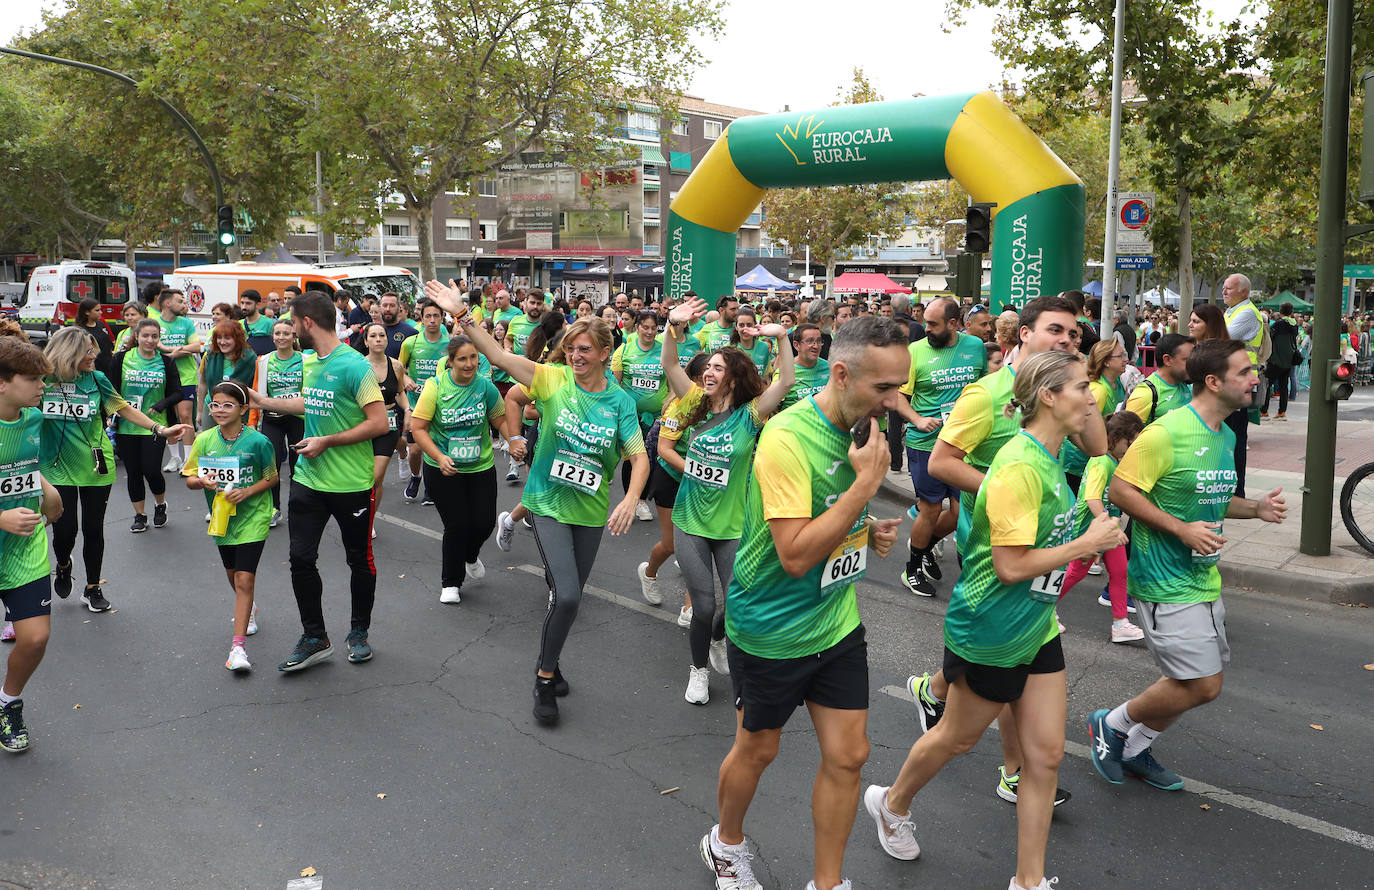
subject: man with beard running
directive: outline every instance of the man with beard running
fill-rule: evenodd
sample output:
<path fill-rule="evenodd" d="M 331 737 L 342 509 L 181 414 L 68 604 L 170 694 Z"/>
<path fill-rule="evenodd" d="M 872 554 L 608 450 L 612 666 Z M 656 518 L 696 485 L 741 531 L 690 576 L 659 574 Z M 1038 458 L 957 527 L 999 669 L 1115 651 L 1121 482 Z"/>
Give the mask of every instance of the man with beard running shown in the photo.
<path fill-rule="evenodd" d="M 398 294 L 389 292 L 381 295 L 378 304 L 382 322 L 387 332 L 387 340 L 386 353 L 390 358 L 399 359 L 402 346 L 405 341 L 418 333 L 417 329 L 407 321 L 403 313 Z"/>
<path fill-rule="evenodd" d="M 323 583 L 317 564 L 319 543 L 330 517 L 338 524 L 351 577 L 351 628 L 347 638 L 349 662 L 362 663 L 373 657 L 368 635 L 377 582 L 371 549 L 373 466 L 372 439 L 387 432 L 388 423 L 378 381 L 367 359 L 339 341 L 334 331 L 335 309 L 326 293 L 310 290 L 297 299 L 292 307 L 298 337 L 305 351 L 302 368 L 303 395 L 285 398 L 269 398 L 251 392 L 252 407 L 287 414 L 305 414 L 304 437 L 295 446 L 301 458 L 292 474 L 288 518 L 292 583 L 304 631 L 291 655 L 278 667 L 283 672 L 299 671 L 333 655 L 322 612 Z"/>

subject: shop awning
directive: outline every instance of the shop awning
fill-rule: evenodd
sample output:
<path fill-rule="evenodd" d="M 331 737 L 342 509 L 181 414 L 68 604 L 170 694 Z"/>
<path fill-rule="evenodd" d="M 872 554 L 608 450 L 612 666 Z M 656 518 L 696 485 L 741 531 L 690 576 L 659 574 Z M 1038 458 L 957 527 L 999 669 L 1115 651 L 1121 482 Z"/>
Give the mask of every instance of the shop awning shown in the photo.
<path fill-rule="evenodd" d="M 647 165 L 651 164 L 661 166 L 667 166 L 668 162 L 662 153 L 659 147 L 653 146 L 645 146 L 642 148 L 643 162 Z"/>

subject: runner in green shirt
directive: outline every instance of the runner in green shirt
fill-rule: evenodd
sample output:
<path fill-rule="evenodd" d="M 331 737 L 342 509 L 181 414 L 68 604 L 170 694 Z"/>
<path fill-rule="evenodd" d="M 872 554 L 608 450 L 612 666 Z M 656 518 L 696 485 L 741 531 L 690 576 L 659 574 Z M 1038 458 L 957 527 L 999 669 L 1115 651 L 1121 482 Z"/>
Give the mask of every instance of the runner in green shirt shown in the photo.
<path fill-rule="evenodd" d="M 1009 702 L 1021 729 L 1044 743 L 1028 751 L 1018 782 L 1018 863 L 1011 887 L 1045 888 L 1044 858 L 1055 801 L 1057 771 L 1063 748 L 1066 701 L 1065 664 L 1054 613 L 1067 562 L 1122 544 L 1126 538 L 1111 516 L 1097 517 L 1083 536 L 1074 538 L 1074 500 L 1057 457 L 1064 438 L 1081 433 L 1090 417 L 1097 417 L 1082 358 L 1074 353 L 1048 351 L 1021 359 L 1012 398 L 1003 413 L 1020 415 L 1021 430 L 997 453 L 977 494 L 968 538 L 961 549 L 965 561 L 944 622 L 944 672 L 950 683 L 949 702 L 937 727 L 918 738 L 891 787 L 870 786 L 863 797 L 883 850 L 895 859 L 914 860 L 919 854 L 910 815 L 912 799 L 949 760 L 973 747 Z"/>
<path fill-rule="evenodd" d="M 694 334 L 700 346 L 700 351 L 711 352 L 722 346 L 730 344 L 739 310 L 738 300 L 732 294 L 719 297 L 716 303 L 717 319 L 712 322 L 703 323 Z"/>
<path fill-rule="evenodd" d="M 1243 341 L 1215 338 L 1198 344 L 1187 361 L 1187 377 L 1194 381 L 1191 402 L 1148 425 L 1123 456 L 1109 489 L 1110 498 L 1132 521 L 1129 585 L 1137 604 L 1146 641 L 1164 676 L 1140 694 L 1111 710 L 1100 709 L 1087 716 L 1094 767 L 1112 784 L 1120 784 L 1128 773 L 1161 790 L 1181 790 L 1184 780 L 1160 764 L 1151 753 L 1154 739 L 1187 711 L 1216 699 L 1222 689 L 1223 669 L 1230 657 L 1217 563 L 1224 543 L 1221 521 L 1256 518 L 1273 523 L 1283 522 L 1288 506 L 1277 487 L 1258 501 L 1234 497 L 1238 480 L 1235 462 L 1236 438 L 1224 422 L 1234 412 L 1248 405 L 1258 373 Z"/>
<path fill-rule="evenodd" d="M 245 650 L 247 636 L 256 633 L 255 576 L 270 525 L 273 510 L 269 490 L 277 485 L 275 451 L 266 436 L 244 423 L 249 409 L 250 391 L 247 385 L 231 379 L 214 385 L 208 410 L 216 426 L 197 435 L 182 473 L 190 490 L 204 490 L 207 507 L 213 513 L 209 534 L 214 537 L 230 588 L 235 593 L 234 633 L 225 667 L 230 671 L 252 670 Z"/>
<path fill-rule="evenodd" d="M 886 557 L 896 540 L 899 520 L 869 518 L 867 505 L 880 488 L 888 467 L 887 443 L 877 430 L 876 417 L 893 408 L 908 372 L 907 333 L 889 319 L 867 316 L 837 333 L 830 355 L 831 375 L 825 390 L 770 420 L 759 438 L 745 498 L 743 527 L 725 608 L 729 666 L 734 684 L 737 723 L 733 746 L 721 766 L 718 793 L 720 823 L 702 838 L 698 850 L 720 886 L 756 887 L 742 823 L 760 777 L 777 752 L 784 725 L 803 700 L 817 729 L 821 760 L 813 791 L 814 886 L 830 888 L 842 884 L 843 857 L 860 796 L 859 771 L 867 747 L 866 722 L 869 694 L 866 648 L 855 595 L 855 582 L 865 574 L 870 552 Z M 860 447 L 850 431 L 867 423 L 866 443 Z"/>
<path fill-rule="evenodd" d="M 336 311 L 331 298 L 313 290 L 296 298 L 292 312 L 298 339 L 306 351 L 302 364 L 302 396 L 273 398 L 251 393 L 253 408 L 305 416 L 304 437 L 295 445 L 300 457 L 292 479 L 288 518 L 291 541 L 291 579 L 304 630 L 294 650 L 277 669 L 288 672 L 305 669 L 332 655 L 322 610 L 323 583 L 317 565 L 319 543 L 329 518 L 337 522 L 350 572 L 351 620 L 347 642 L 349 662 L 362 664 L 373 657 L 369 634 L 376 584 L 371 548 L 373 461 L 372 439 L 387 432 L 388 424 L 379 384 L 366 358 L 339 341 L 335 332 Z"/>
<path fill-rule="evenodd" d="M 1192 393 L 1186 366 L 1194 347 L 1194 341 L 1179 334 L 1165 334 L 1157 343 L 1155 353 L 1159 364 L 1157 370 L 1135 387 L 1126 403 L 1126 409 L 1138 415 L 1147 426 L 1174 409 L 1186 405 L 1191 401 Z"/>
<path fill-rule="evenodd" d="M 1086 356 L 1090 387 L 1104 421 L 1119 409 L 1124 408 L 1127 397 L 1120 379 L 1127 362 L 1125 348 L 1112 337 L 1094 344 Z M 1089 458 L 1071 441 L 1066 441 L 1060 458 L 1071 487 L 1076 493 L 1079 489 Z"/>
<path fill-rule="evenodd" d="M 179 440 L 171 443 L 165 471 L 178 472 L 185 459 L 187 449 L 193 440 L 194 430 L 194 411 L 196 403 L 196 384 L 199 366 L 198 357 L 202 351 L 201 337 L 193 321 L 187 317 L 187 306 L 184 294 L 178 289 L 162 291 L 157 314 L 153 315 L 163 327 L 158 349 L 165 355 L 176 360 L 178 373 L 183 389 L 184 399 L 176 405 L 178 423 L 186 427 L 187 432 Z"/>
<path fill-rule="evenodd" d="M 761 378 L 768 380 L 772 375 L 773 344 L 766 338 L 749 333 L 758 328 L 758 317 L 751 307 L 743 307 L 738 310 L 735 327 L 731 335 L 730 344 L 744 352 L 751 360 Z"/>
<path fill-rule="evenodd" d="M 276 399 L 297 397 L 302 393 L 303 367 L 303 355 L 297 348 L 295 326 L 290 318 L 276 320 L 273 330 L 274 351 L 258 358 L 254 387 L 258 393 Z M 304 437 L 304 425 L 302 416 L 264 410 L 259 413 L 259 429 L 269 440 L 274 447 L 277 482 L 271 489 L 273 509 L 270 525 L 275 528 L 281 517 L 281 466 L 285 460 L 294 474 L 298 456 L 294 445 Z"/>
<path fill-rule="evenodd" d="M 24 720 L 22 695 L 26 684 L 42 660 L 52 627 L 47 525 L 57 521 L 62 507 L 61 495 L 43 476 L 40 469 L 43 420 L 39 406 L 45 389 L 44 378 L 53 368 L 39 349 L 14 335 L 0 337 L 0 597 L 5 609 L 5 639 L 14 641 L 0 689 L 0 748 L 15 754 L 30 747 L 30 736 Z"/>
<path fill-rule="evenodd" d="M 508 334 L 514 345 L 514 352 L 522 357 L 526 355 L 525 348 L 530 336 L 538 325 L 545 309 L 545 305 L 542 297 L 536 294 L 528 294 L 524 302 L 524 313 L 509 319 L 507 328 Z"/>
<path fill-rule="evenodd" d="M 258 290 L 249 288 L 243 291 L 239 296 L 238 305 L 243 317 L 238 321 L 245 333 L 250 348 L 256 354 L 263 354 L 270 350 L 272 343 L 272 333 L 274 319 L 262 313 L 262 298 Z"/>
<path fill-rule="evenodd" d="M 452 314 L 477 347 L 493 363 L 529 389 L 543 422 L 521 503 L 531 510 L 536 539 L 552 586 L 548 616 L 543 624 L 539 663 L 534 688 L 534 717 L 545 726 L 558 721 L 557 695 L 567 687 L 560 683 L 559 659 L 606 527 L 616 536 L 627 531 L 648 475 L 648 461 L 633 399 L 607 376 L 612 343 L 609 329 L 598 319 L 585 319 L 568 326 L 549 364 L 538 364 L 521 355 L 503 351 L 479 325 L 473 323 L 456 287 L 432 281 L 426 283 L 426 295 Z M 623 456 L 633 462 L 629 490 L 607 519 L 608 495 L 607 476 Z M 519 437 L 510 446 L 512 457 L 522 458 L 525 444 Z"/>
<path fill-rule="evenodd" d="M 419 392 L 427 381 L 435 377 L 441 364 L 447 356 L 450 336 L 443 326 L 443 310 L 422 299 L 420 303 L 422 328 L 420 332 L 406 339 L 401 346 L 399 361 L 405 367 L 410 381 L 406 384 L 408 392 Z M 417 479 L 421 473 L 421 454 L 419 449 L 409 448 L 407 458 L 411 479 Z M 408 429 L 403 432 L 407 443 L 414 444 L 412 430 Z M 417 483 L 408 483 L 407 494 L 413 499 L 414 495 L 409 492 L 410 484 L 419 487 Z M 432 500 L 426 488 L 425 502 Z"/>
<path fill-rule="evenodd" d="M 467 579 L 479 580 L 486 574 L 479 552 L 496 524 L 496 475 L 492 451 L 492 427 L 506 414 L 504 401 L 492 382 L 478 374 L 478 352 L 469 337 L 460 334 L 449 339 L 445 369 L 426 383 L 411 417 L 417 453 L 422 452 L 424 485 L 433 500 L 444 527 L 442 555 L 440 603 L 461 603 L 462 588 Z"/>
<path fill-rule="evenodd" d="M 675 550 L 693 607 L 688 639 L 692 661 L 685 696 L 688 702 L 705 705 L 709 699 L 709 660 L 719 673 L 727 673 L 724 620 L 717 620 L 714 572 L 719 577 L 722 595 L 728 590 L 744 518 L 744 501 L 758 433 L 792 385 L 792 355 L 786 332 L 777 324 L 745 328 L 750 337 L 778 337 L 781 347 L 777 379 L 765 386 L 746 353 L 728 346 L 711 352 L 700 386 L 693 385 L 675 360 L 676 343 L 693 313 L 705 308 L 698 300 L 675 308 L 668 318 L 675 330 L 664 338 L 662 360 L 677 389 L 690 388 L 672 412 L 676 422 L 660 429 L 661 459 L 682 476 L 671 518 L 676 527 Z M 648 561 L 638 567 L 643 592 L 649 594 Z M 678 442 L 685 443 L 685 453 L 679 451 Z"/>
<path fill-rule="evenodd" d="M 658 333 L 658 318 L 652 312 L 642 311 L 637 314 L 633 332 L 627 331 L 625 340 L 612 354 L 610 368 L 618 384 L 634 398 L 642 434 L 646 435 L 660 414 L 669 391 L 661 358 L 663 339 Z M 636 518 L 642 521 L 651 521 L 656 514 L 646 498 L 635 505 Z M 627 488 L 630 474 L 630 463 L 623 463 L 621 472 L 622 486 Z"/>
<path fill-rule="evenodd" d="M 159 425 L 169 424 L 167 408 L 182 400 L 183 393 L 175 362 L 157 350 L 161 328 L 154 319 L 140 319 L 134 327 L 133 348 L 116 353 L 110 365 L 111 384 L 130 405 L 142 411 Z M 128 494 L 135 513 L 130 532 L 141 533 L 148 529 L 145 499 L 147 490 L 151 490 L 155 500 L 153 527 L 163 528 L 168 522 L 164 479 L 160 471 L 165 439 L 121 417 L 116 426 L 116 452 L 125 463 Z"/>
<path fill-rule="evenodd" d="M 824 342 L 820 328 L 816 324 L 804 323 L 796 327 L 792 334 L 797 350 L 794 365 L 794 383 L 785 395 L 779 410 L 785 410 L 798 402 L 803 401 L 823 390 L 829 378 L 829 363 L 819 355 Z"/>

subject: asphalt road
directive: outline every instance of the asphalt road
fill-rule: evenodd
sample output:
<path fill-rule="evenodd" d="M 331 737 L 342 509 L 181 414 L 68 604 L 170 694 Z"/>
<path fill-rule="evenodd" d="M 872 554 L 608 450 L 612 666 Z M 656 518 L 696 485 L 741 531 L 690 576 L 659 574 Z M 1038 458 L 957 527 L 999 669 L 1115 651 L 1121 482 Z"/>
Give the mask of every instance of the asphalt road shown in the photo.
<path fill-rule="evenodd" d="M 373 626 L 374 662 L 350 666 L 342 656 L 295 676 L 275 671 L 300 632 L 286 569 L 286 528 L 273 533 L 258 577 L 262 632 L 248 642 L 257 670 L 243 677 L 224 671 L 232 601 L 204 526 L 201 496 L 172 487 L 172 525 L 131 537 L 122 483 L 115 486 L 107 529 L 106 592 L 118 611 L 93 616 L 74 598 L 56 602 L 50 654 L 24 696 L 35 745 L 25 755 L 0 759 L 6 807 L 0 821 L 0 885 L 39 888 L 283 888 L 309 866 L 326 888 L 709 888 L 695 844 L 714 821 L 716 772 L 734 731 L 727 679 L 712 678 L 712 702 L 701 708 L 682 701 L 688 665 L 686 633 L 673 623 L 681 588 L 675 569 L 664 569 L 667 602 L 658 610 L 641 603 L 634 573 L 657 529 L 638 522 L 625 538 L 607 538 L 561 664 L 573 687 L 556 730 L 537 727 L 530 716 L 532 673 L 546 594 L 532 537 L 522 531 L 509 555 L 487 544 L 487 580 L 468 586 L 462 606 L 439 605 L 437 514 L 401 501 L 394 472 L 376 543 L 379 589 Z M 1108 643 L 1109 611 L 1096 604 L 1090 577 L 1062 605 L 1069 673 L 1069 749 L 1059 781 L 1075 795 L 1056 815 L 1048 861 L 1062 888 L 1354 888 L 1374 883 L 1374 785 L 1364 782 L 1374 738 L 1374 617 L 1369 611 L 1228 591 L 1229 630 L 1235 655 L 1222 697 L 1160 737 L 1155 754 L 1190 780 L 1189 791 L 1165 794 L 1137 783 L 1109 787 L 1085 759 L 1084 713 L 1122 701 L 1158 676 L 1145 649 Z M 862 814 L 850 841 L 845 871 L 857 887 L 1004 887 L 1014 869 L 1015 809 L 993 795 L 1000 750 L 992 730 L 976 751 L 950 765 L 917 799 L 913 811 L 923 857 L 906 864 L 885 857 Z M 914 599 L 898 585 L 896 559 L 875 563 L 859 592 L 870 644 L 872 753 L 864 781 L 889 782 L 919 730 L 911 704 L 894 694 L 909 673 L 937 666 L 948 580 L 936 600 Z M 800 711 L 785 731 L 781 755 L 765 775 L 747 822 L 768 890 L 804 887 L 810 876 L 810 787 L 819 756 L 808 718 Z M 341 643 L 348 617 L 346 568 L 332 528 L 322 551 L 328 623 Z M 502 486 L 502 503 L 513 503 L 519 489 Z"/>

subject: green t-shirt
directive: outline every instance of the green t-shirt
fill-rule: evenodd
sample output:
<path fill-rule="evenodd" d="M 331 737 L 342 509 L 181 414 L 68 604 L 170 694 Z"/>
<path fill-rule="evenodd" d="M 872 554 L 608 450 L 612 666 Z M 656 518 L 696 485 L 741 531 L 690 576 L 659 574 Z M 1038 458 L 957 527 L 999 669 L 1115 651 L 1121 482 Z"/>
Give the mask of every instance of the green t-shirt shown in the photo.
<path fill-rule="evenodd" d="M 669 391 L 661 362 L 662 336 L 657 337 L 647 351 L 640 347 L 639 339 L 637 335 L 627 338 L 613 354 L 611 360 L 611 370 L 622 375 L 619 385 L 634 397 L 641 425 L 648 426 L 658 417 Z"/>
<path fill-rule="evenodd" d="M 305 411 L 304 437 L 331 435 L 359 426 L 366 418 L 363 407 L 382 398 L 379 384 L 367 358 L 343 343 L 323 359 L 312 351 L 305 351 L 302 364 Z M 314 458 L 300 457 L 292 478 L 313 490 L 325 492 L 357 492 L 370 490 L 373 485 L 373 457 L 371 439 L 364 439 L 358 442 L 329 448 Z"/>
<path fill-rule="evenodd" d="M 133 407 L 139 410 L 159 425 L 169 425 L 167 411 L 154 412 L 151 406 L 167 398 L 168 392 L 164 357 L 158 352 L 151 358 L 144 358 L 136 348 L 124 353 L 120 375 L 121 382 L 120 395 Z M 151 430 L 136 425 L 121 417 L 117 423 L 116 433 L 125 435 L 152 436 Z"/>
<path fill-rule="evenodd" d="M 694 334 L 689 331 L 685 338 L 684 342 L 678 343 L 678 362 L 680 367 L 685 369 L 690 362 L 692 358 L 699 354 L 703 351 L 701 343 Z"/>
<path fill-rule="evenodd" d="M 947 347 L 937 349 L 927 337 L 909 345 L 910 363 L 909 377 L 903 392 L 912 397 L 912 409 L 921 417 L 947 419 L 964 387 L 982 377 L 986 368 L 986 348 L 980 338 L 959 332 L 955 341 Z M 940 429 L 924 433 L 908 422 L 905 432 L 904 447 L 925 452 L 932 451 Z"/>
<path fill-rule="evenodd" d="M 529 392 L 541 416 L 540 433 L 521 502 L 535 513 L 566 524 L 593 527 L 605 526 L 608 510 L 608 477 L 622 458 L 646 451 L 633 399 L 609 379 L 601 392 L 588 392 L 577 385 L 573 370 L 565 365 L 538 365 Z"/>
<path fill-rule="evenodd" d="M 725 620 L 728 637 L 743 650 L 761 658 L 780 659 L 810 656 L 832 647 L 860 625 L 854 585 L 867 566 L 868 531 L 862 514 L 844 543 L 798 579 L 786 573 L 778 557 L 768 522 L 773 519 L 796 518 L 811 520 L 825 512 L 843 492 L 853 485 L 856 475 L 847 455 L 852 440 L 848 430 L 839 429 L 823 414 L 812 397 L 771 418 L 758 439 L 745 500 L 743 525 L 727 601 Z"/>
<path fill-rule="evenodd" d="M 1235 433 L 1223 424 L 1219 430 L 1210 429 L 1191 405 L 1172 411 L 1150 424 L 1128 449 L 1115 474 L 1144 493 L 1151 503 L 1184 522 L 1206 521 L 1221 523 L 1239 481 L 1235 467 Z M 1128 583 L 1131 596 L 1144 601 L 1166 603 L 1193 603 L 1214 601 L 1220 596 L 1221 584 L 1217 553 L 1205 556 L 1193 552 L 1174 535 L 1151 528 L 1139 520 L 1131 525 L 1131 553 L 1128 570 Z"/>
<path fill-rule="evenodd" d="M 1086 464 L 1077 497 L 1076 510 L 1075 533 L 1079 535 L 1084 533 L 1093 520 L 1094 515 L 1087 505 L 1087 500 L 1100 500 L 1108 514 L 1114 517 L 1121 517 L 1120 508 L 1110 501 L 1109 494 L 1110 484 L 1119 463 L 1109 454 L 1105 454 L 1090 459 Z"/>
<path fill-rule="evenodd" d="M 241 319 L 240 323 L 248 337 L 272 337 L 274 324 L 276 320 L 264 314 L 260 314 L 258 320 L 250 322 L 247 318 Z"/>
<path fill-rule="evenodd" d="M 22 408 L 18 420 L 0 422 L 0 511 L 24 507 L 37 512 L 41 512 L 42 484 L 40 465 L 44 422 L 42 414 L 38 408 Z M 0 531 L 0 591 L 8 591 L 46 576 L 50 570 L 48 554 L 48 537 L 45 525 L 41 520 L 29 537 Z"/>
<path fill-rule="evenodd" d="M 1019 428 L 1019 416 L 1006 417 L 1002 411 L 1010 401 L 1016 372 L 1010 365 L 967 385 L 956 401 L 953 410 L 939 430 L 937 438 L 965 452 L 967 464 L 985 473 L 1002 447 L 1015 436 Z M 959 512 L 956 529 L 956 544 L 961 551 L 967 538 L 970 519 L 977 493 L 961 491 Z"/>
<path fill-rule="evenodd" d="M 1027 546 L 1033 549 L 1048 549 L 1072 541 L 1075 511 L 1073 498 L 1060 463 L 1033 437 L 1022 430 L 996 454 L 977 495 L 967 541 L 960 547 L 964 566 L 951 596 L 944 623 L 944 644 L 960 657 L 980 665 L 1011 667 L 1030 663 L 1041 647 L 1058 634 L 1054 611 L 1065 573 L 1063 566 L 1028 581 L 1008 585 L 1001 582 L 993 566 L 992 546 Z"/>
<path fill-rule="evenodd" d="M 1161 418 L 1174 409 L 1188 405 L 1192 398 L 1192 388 L 1190 383 L 1169 384 L 1156 371 L 1135 387 L 1127 401 L 1126 409 L 1135 412 L 1147 425 Z"/>
<path fill-rule="evenodd" d="M 487 378 L 476 376 L 467 386 L 457 384 L 450 373 L 445 372 L 426 381 L 412 415 L 417 421 L 429 421 L 428 432 L 438 448 L 452 459 L 459 473 L 477 473 L 493 467 L 491 423 L 505 414 L 504 401 L 493 383 Z M 424 453 L 423 462 L 437 468 L 439 464 Z"/>
<path fill-rule="evenodd" d="M 283 360 L 274 352 L 268 356 L 265 386 L 267 395 L 272 398 L 286 398 L 298 395 L 302 392 L 303 378 L 303 354 L 294 351 L 289 359 Z"/>
<path fill-rule="evenodd" d="M 793 385 L 784 396 L 780 404 L 779 411 L 785 410 L 795 404 L 817 394 L 825 388 L 829 378 L 828 360 L 818 358 L 816 364 L 808 369 L 799 363 L 794 363 L 795 378 Z M 773 376 L 774 381 L 778 375 L 776 371 Z"/>
<path fill-rule="evenodd" d="M 270 440 L 255 429 L 245 426 L 235 441 L 226 441 L 217 426 L 197 434 L 181 474 L 189 478 L 214 472 L 221 494 L 229 487 L 241 489 L 251 486 L 264 479 L 275 478 L 277 471 L 275 452 Z M 262 541 L 267 538 L 273 511 L 270 487 L 233 506 L 236 512 L 229 518 L 225 534 L 215 539 L 217 545 L 226 546 Z M 204 490 L 207 509 L 212 509 L 216 491 Z"/>
<path fill-rule="evenodd" d="M 694 335 L 700 346 L 700 351 L 711 352 L 721 347 L 730 345 L 731 336 L 734 330 L 733 326 L 723 326 L 717 321 L 702 326 Z"/>
<path fill-rule="evenodd" d="M 170 322 L 166 321 L 160 312 L 149 316 L 156 319 L 161 326 L 160 344 L 169 347 L 181 347 L 193 342 L 200 342 L 200 337 L 192 320 L 185 316 L 180 316 Z M 179 376 L 184 386 L 193 384 L 197 378 L 198 366 L 197 355 L 185 355 L 175 359 Z"/>
<path fill-rule="evenodd" d="M 762 338 L 756 338 L 751 346 L 745 347 L 742 342 L 734 345 L 749 356 L 760 376 L 767 380 L 769 375 L 768 371 L 773 357 L 773 350 L 770 342 Z"/>
<path fill-rule="evenodd" d="M 701 422 L 679 435 L 677 429 L 667 433 L 661 429 L 660 442 L 671 442 L 684 457 L 686 466 L 672 513 L 673 524 L 686 533 L 715 540 L 734 540 L 740 537 L 744 520 L 744 504 L 757 436 L 766 419 L 759 415 L 757 399 L 731 411 L 723 420 L 717 421 L 715 415 L 707 414 Z M 685 418 L 688 408 L 706 396 L 695 384 L 674 410 L 679 422 Z"/>
<path fill-rule="evenodd" d="M 128 404 L 102 372 L 84 372 L 68 384 L 48 379 L 40 404 L 43 417 L 41 470 L 45 478 L 54 485 L 99 486 L 111 485 L 114 481 L 115 467 L 113 446 L 103 429 L 102 411 L 107 415 L 116 412 Z M 102 452 L 106 473 L 98 473 L 93 449 Z"/>
<path fill-rule="evenodd" d="M 440 361 L 446 357 L 449 343 L 449 335 L 441 329 L 438 341 L 431 342 L 427 339 L 427 335 L 423 330 L 402 342 L 399 359 L 413 381 L 421 386 L 436 375 Z"/>
<path fill-rule="evenodd" d="M 530 336 L 538 325 L 540 320 L 530 320 L 527 314 L 523 313 L 510 320 L 507 331 L 514 344 L 514 351 L 521 355 L 525 355 L 525 346 Z M 537 361 L 540 357 L 536 356 L 532 359 Z"/>

